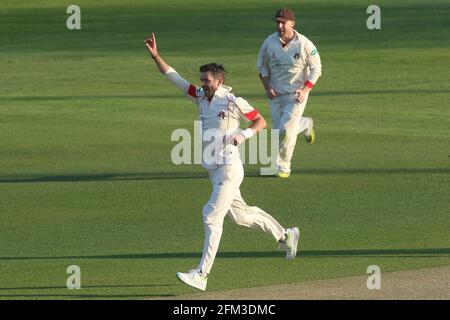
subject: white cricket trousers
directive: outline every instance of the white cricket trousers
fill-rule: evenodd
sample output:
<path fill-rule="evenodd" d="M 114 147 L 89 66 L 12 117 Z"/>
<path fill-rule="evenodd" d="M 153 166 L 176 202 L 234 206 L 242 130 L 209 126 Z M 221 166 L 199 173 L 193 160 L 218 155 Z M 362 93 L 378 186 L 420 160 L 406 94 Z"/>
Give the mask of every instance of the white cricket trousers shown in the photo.
<path fill-rule="evenodd" d="M 265 232 L 272 235 L 277 242 L 281 239 L 286 230 L 270 215 L 259 208 L 247 205 L 241 196 L 239 188 L 244 178 L 243 164 L 239 161 L 238 163 L 220 166 L 216 169 L 209 171 L 210 180 L 213 188 L 211 196 L 208 202 L 203 206 L 203 219 L 205 235 L 202 258 L 197 269 L 205 274 L 209 274 L 216 256 L 221 238 L 224 218 L 227 214 L 236 224 L 247 227 L 259 228 Z"/>
<path fill-rule="evenodd" d="M 291 161 L 296 143 L 298 134 L 310 129 L 312 125 L 310 118 L 302 117 L 308 99 L 309 93 L 308 93 L 303 102 L 299 104 L 296 94 L 283 94 L 276 97 L 270 101 L 273 125 L 273 129 L 279 129 L 280 145 L 279 153 L 277 159 L 277 164 L 280 170 L 287 173 L 291 173 Z"/>

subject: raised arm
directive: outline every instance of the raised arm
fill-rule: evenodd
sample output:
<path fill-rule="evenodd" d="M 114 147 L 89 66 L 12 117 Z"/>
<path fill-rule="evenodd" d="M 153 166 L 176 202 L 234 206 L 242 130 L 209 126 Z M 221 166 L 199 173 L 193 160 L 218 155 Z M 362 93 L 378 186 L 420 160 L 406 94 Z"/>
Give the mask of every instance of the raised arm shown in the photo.
<path fill-rule="evenodd" d="M 145 41 L 145 45 L 147 48 L 152 58 L 155 62 L 161 73 L 164 74 L 171 68 L 158 53 L 155 35 L 152 32 L 152 37 L 151 39 L 147 38 Z"/>
<path fill-rule="evenodd" d="M 170 65 L 165 62 L 163 58 L 159 54 L 157 48 L 156 39 L 154 33 L 152 33 L 152 39 L 147 38 L 144 43 L 150 54 L 155 63 L 162 74 L 174 85 L 181 90 L 185 94 L 189 93 L 190 83 L 179 75 Z"/>

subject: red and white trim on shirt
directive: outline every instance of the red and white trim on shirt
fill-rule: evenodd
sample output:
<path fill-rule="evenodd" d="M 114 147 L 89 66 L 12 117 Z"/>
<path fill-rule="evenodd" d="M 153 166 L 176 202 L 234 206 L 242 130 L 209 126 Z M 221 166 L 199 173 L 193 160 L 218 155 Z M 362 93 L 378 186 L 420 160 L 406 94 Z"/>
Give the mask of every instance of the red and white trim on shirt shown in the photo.
<path fill-rule="evenodd" d="M 305 81 L 304 84 L 306 86 L 311 89 L 313 88 L 314 84 L 313 83 L 309 81 Z"/>
<path fill-rule="evenodd" d="M 191 86 L 189 86 L 187 94 L 190 96 L 194 98 L 197 98 L 196 91 L 196 86 L 192 84 L 189 85 Z"/>
<path fill-rule="evenodd" d="M 245 116 L 248 120 L 253 121 L 255 118 L 259 113 L 257 109 L 255 109 L 250 112 L 244 114 Z"/>

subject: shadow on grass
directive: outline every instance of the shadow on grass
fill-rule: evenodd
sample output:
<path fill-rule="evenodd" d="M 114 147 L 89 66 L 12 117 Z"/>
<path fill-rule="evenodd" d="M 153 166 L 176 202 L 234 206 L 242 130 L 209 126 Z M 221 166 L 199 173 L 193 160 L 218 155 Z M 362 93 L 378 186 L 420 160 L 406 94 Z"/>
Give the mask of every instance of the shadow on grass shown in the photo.
<path fill-rule="evenodd" d="M 69 294 L 65 295 L 61 294 L 0 294 L 0 298 L 10 298 L 14 299 L 15 298 L 54 298 L 52 299 L 60 298 L 83 299 L 104 299 L 119 298 L 117 299 L 124 298 L 140 298 L 161 297 L 174 297 L 177 295 L 173 294 L 133 294 L 113 295 L 115 294 L 110 295 L 88 294 L 81 294 L 77 295 L 73 294 Z M 35 288 L 38 289 L 40 288 Z"/>
<path fill-rule="evenodd" d="M 119 299 L 124 298 L 139 298 L 162 297 L 173 297 L 177 295 L 173 294 L 84 294 L 76 294 L 76 290 L 66 294 L 50 293 L 13 293 L 9 294 L 1 291 L 39 290 L 69 290 L 64 286 L 26 286 L 22 287 L 10 287 L 4 288 L 0 287 L 0 298 L 51 298 L 55 299 L 59 298 L 82 299 L 110 299 L 115 298 Z M 158 284 L 136 285 L 133 284 L 129 285 L 83 285 L 81 289 L 94 289 L 115 288 L 119 289 L 132 288 L 141 288 L 164 287 L 173 287 L 176 285 L 164 284 Z"/>
<path fill-rule="evenodd" d="M 162 173 L 164 172 L 146 173 L 127 173 L 105 174 L 84 174 L 62 175 L 55 175 L 19 177 L 14 178 L 0 177 L 0 183 L 30 183 L 53 182 L 78 182 L 101 181 L 128 181 L 151 180 L 169 180 L 192 179 L 209 179 L 207 174 L 205 171 L 197 174 L 190 172 L 170 172 Z"/>
<path fill-rule="evenodd" d="M 331 257 L 381 257 L 414 258 L 450 257 L 450 248 L 427 248 L 425 249 L 362 249 L 340 250 L 317 250 L 301 251 L 300 257 L 324 258 Z M 1 291 L 16 290 L 44 290 L 67 289 L 66 287 L 60 286 L 37 286 L 35 287 L 18 287 L 0 288 L 0 298 L 9 299 L 31 298 L 68 299 L 124 299 L 160 297 L 175 297 L 175 294 L 74 294 L 73 292 L 66 294 L 47 294 L 35 293 L 23 294 L 17 293 L 5 294 Z M 53 260 L 76 259 L 161 259 L 188 258 L 200 258 L 201 254 L 197 252 L 190 252 L 188 253 L 165 253 L 143 254 L 125 254 L 115 255 L 81 256 L 27 257 L 0 257 L 0 261 L 29 260 Z M 281 252 L 253 252 L 222 252 L 217 255 L 221 258 L 279 258 L 285 255 Z M 105 288 L 140 288 L 163 287 L 169 287 L 175 285 L 161 284 L 149 284 L 145 285 L 100 285 L 82 286 L 83 289 L 90 288 L 94 289 Z"/>
<path fill-rule="evenodd" d="M 112 94 L 110 95 L 104 94 L 106 95 L 88 95 L 78 96 L 74 95 L 64 96 L 0 96 L 0 101 L 26 101 L 67 101 L 90 100 L 108 100 L 112 99 L 116 100 L 163 99 L 168 99 L 173 100 L 174 98 L 172 94 L 133 95 L 116 95 Z M 435 93 L 439 94 L 442 93 L 450 93 L 450 89 L 385 89 L 383 90 L 373 90 L 351 91 L 320 91 L 314 92 L 314 96 L 333 96 L 356 95 L 368 95 L 391 94 L 419 94 L 421 95 L 425 93 L 428 95 Z M 265 94 L 261 90 L 261 93 L 249 93 L 244 96 L 248 98 L 266 98 Z"/>
<path fill-rule="evenodd" d="M 151 180 L 171 180 L 194 179 L 209 179 L 206 170 L 198 173 L 192 172 L 164 172 L 130 173 L 94 174 L 49 175 L 33 175 L 11 176 L 0 176 L 0 183 L 6 184 L 11 183 L 31 183 L 54 182 L 78 182 L 101 181 L 128 181 Z M 329 175 L 352 174 L 444 174 L 450 173 L 450 168 L 318 168 L 316 169 L 297 169 L 292 171 L 293 174 L 310 175 Z M 275 178 L 274 176 L 261 176 L 258 171 L 250 170 L 245 176 L 250 177 Z"/>
<path fill-rule="evenodd" d="M 162 287 L 172 287 L 176 285 L 161 284 L 157 284 L 137 285 L 132 284 L 130 285 L 83 285 L 82 287 L 83 289 L 92 288 L 98 289 L 107 288 L 141 288 Z M 36 286 L 34 287 L 8 287 L 6 288 L 0 287 L 0 291 L 7 290 L 44 290 L 63 289 L 67 289 L 67 287 L 65 286 Z"/>
<path fill-rule="evenodd" d="M 5 298 L 54 298 L 52 299 L 60 298 L 83 299 L 91 299 L 132 298 L 168 297 L 173 297 L 177 295 L 173 294 L 84 294 L 75 294 L 80 291 L 71 291 L 67 294 L 49 293 L 23 293 L 25 294 L 17 293 L 13 293 L 9 294 L 1 292 L 3 291 L 36 290 L 69 290 L 64 286 L 25 286 L 23 287 L 14 287 L 0 288 L 0 297 Z M 130 288 L 141 288 L 164 287 L 173 287 L 176 285 L 162 284 L 158 284 L 136 285 L 83 285 L 81 289 L 92 289 L 115 288 L 121 289 Z"/>
<path fill-rule="evenodd" d="M 374 257 L 378 256 L 393 257 L 440 257 L 450 257 L 450 248 L 426 248 L 424 249 L 360 249 L 338 250 L 308 250 L 299 252 L 299 256 L 304 257 L 323 258 L 330 257 Z M 79 256 L 27 256 L 5 257 L 0 257 L 0 261 L 31 260 L 66 260 L 81 259 L 94 260 L 98 259 L 102 260 L 106 259 L 172 259 L 195 258 L 201 258 L 201 252 L 182 252 L 178 253 L 172 252 L 168 253 L 129 254 L 105 255 Z M 217 256 L 221 258 L 274 258 L 282 257 L 285 253 L 278 251 L 244 251 L 240 252 L 219 252 Z"/>
<path fill-rule="evenodd" d="M 290 174 L 309 175 L 333 175 L 360 174 L 364 175 L 383 174 L 441 174 L 450 173 L 450 168 L 445 168 L 440 168 L 321 168 L 299 169 L 293 169 Z M 246 174 L 246 176 L 258 176 L 258 173 L 252 174 Z"/>

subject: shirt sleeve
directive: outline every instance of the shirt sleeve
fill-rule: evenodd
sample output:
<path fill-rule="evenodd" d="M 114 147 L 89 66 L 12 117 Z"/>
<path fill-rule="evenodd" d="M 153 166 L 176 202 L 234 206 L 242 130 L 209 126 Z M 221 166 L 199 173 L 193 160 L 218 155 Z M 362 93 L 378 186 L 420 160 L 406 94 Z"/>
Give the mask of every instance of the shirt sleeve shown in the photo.
<path fill-rule="evenodd" d="M 164 75 L 173 85 L 182 91 L 185 95 L 193 100 L 196 100 L 202 93 L 202 89 L 201 87 L 197 87 L 193 84 L 190 83 L 179 75 L 173 68 L 170 68 Z"/>
<path fill-rule="evenodd" d="M 267 77 L 270 75 L 268 65 L 268 56 L 267 51 L 268 43 L 268 39 L 266 39 L 261 47 L 258 55 L 257 64 L 257 68 L 259 72 L 262 77 Z"/>
<path fill-rule="evenodd" d="M 309 74 L 304 84 L 310 88 L 311 88 L 315 85 L 318 79 L 321 75 L 321 72 L 322 68 L 320 56 L 317 49 L 314 45 L 310 40 L 308 40 L 306 46 L 306 50 L 307 62 L 309 66 L 310 70 Z"/>
<path fill-rule="evenodd" d="M 204 94 L 202 88 L 197 86 L 193 84 L 189 84 L 189 86 L 186 93 L 189 98 L 196 100 L 196 99 Z"/>
<path fill-rule="evenodd" d="M 239 113 L 240 119 L 246 122 L 252 121 L 256 118 L 259 113 L 259 111 L 255 108 L 250 105 L 245 99 L 239 97 L 235 99 L 235 104 L 237 108 Z"/>

